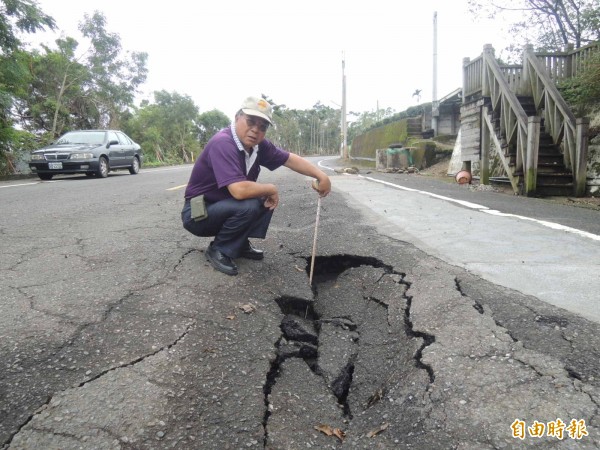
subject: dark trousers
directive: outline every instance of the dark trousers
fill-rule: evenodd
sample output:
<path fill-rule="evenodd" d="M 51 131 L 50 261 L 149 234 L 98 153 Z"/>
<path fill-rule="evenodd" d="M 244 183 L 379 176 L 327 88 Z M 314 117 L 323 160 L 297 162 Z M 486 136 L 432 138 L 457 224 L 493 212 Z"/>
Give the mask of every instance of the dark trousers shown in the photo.
<path fill-rule="evenodd" d="M 261 199 L 249 199 L 243 200 L 227 199 L 212 203 L 206 203 L 208 217 L 200 221 L 194 221 L 191 217 L 191 210 L 190 201 L 186 199 L 181 215 L 184 228 L 194 235 L 202 237 L 215 237 L 211 246 L 231 258 L 237 258 L 246 247 L 249 237 L 265 239 L 272 216 L 273 211 L 265 208 Z"/>

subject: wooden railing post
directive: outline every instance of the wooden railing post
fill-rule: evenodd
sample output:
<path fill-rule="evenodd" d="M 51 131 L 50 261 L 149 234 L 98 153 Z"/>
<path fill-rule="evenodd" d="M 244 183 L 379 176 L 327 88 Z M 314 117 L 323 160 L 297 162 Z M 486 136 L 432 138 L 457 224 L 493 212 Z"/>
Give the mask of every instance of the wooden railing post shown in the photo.
<path fill-rule="evenodd" d="M 482 96 L 486 97 L 490 97 L 490 80 L 488 80 L 488 76 L 486 74 L 486 70 L 485 65 L 483 65 L 482 72 Z M 485 44 L 484 46 L 483 53 L 489 55 L 493 58 L 494 56 L 494 47 L 490 44 Z"/>
<path fill-rule="evenodd" d="M 489 164 L 490 142 L 490 131 L 484 116 L 481 119 L 481 145 L 480 178 L 480 184 L 485 185 L 489 185 Z M 482 113 L 485 117 L 489 114 L 487 106 L 482 109 Z"/>
<path fill-rule="evenodd" d="M 463 105 L 467 102 L 466 100 L 467 96 L 467 92 L 469 92 L 469 82 L 467 82 L 471 80 L 467 80 L 468 76 L 467 69 L 467 65 L 471 62 L 471 58 L 463 58 L 463 102 L 462 100 Z"/>
<path fill-rule="evenodd" d="M 589 118 L 576 118 L 576 143 L 575 154 L 576 158 L 573 164 L 575 187 L 575 195 L 578 197 L 583 197 L 586 193 L 587 173 L 588 143 Z"/>
<path fill-rule="evenodd" d="M 534 194 L 536 190 L 537 180 L 537 170 L 539 147 L 541 120 L 540 116 L 529 116 L 527 124 L 526 157 L 525 158 L 525 181 L 524 179 L 525 194 L 529 196 Z"/>
<path fill-rule="evenodd" d="M 532 74 L 530 65 L 528 62 L 528 57 L 533 54 L 533 45 L 529 44 L 524 46 L 522 58 L 522 68 L 523 72 L 522 75 L 521 92 L 520 90 L 521 95 L 532 96 L 533 91 L 531 81 L 531 77 L 535 76 L 535 73 Z"/>
<path fill-rule="evenodd" d="M 574 75 L 573 70 L 573 54 L 571 53 L 575 46 L 571 43 L 569 43 L 565 49 L 566 54 L 567 53 L 566 57 L 565 66 L 565 77 L 569 78 L 573 76 Z"/>

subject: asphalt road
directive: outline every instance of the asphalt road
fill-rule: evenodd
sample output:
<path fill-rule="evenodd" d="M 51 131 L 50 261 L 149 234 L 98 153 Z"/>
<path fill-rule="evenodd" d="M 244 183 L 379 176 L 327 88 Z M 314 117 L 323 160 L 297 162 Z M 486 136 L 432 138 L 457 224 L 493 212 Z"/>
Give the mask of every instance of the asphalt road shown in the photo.
<path fill-rule="evenodd" d="M 287 448 L 442 448 L 483 449 L 532 447 L 555 448 L 599 448 L 598 406 L 600 402 L 600 328 L 592 313 L 574 311 L 520 288 L 521 278 L 540 278 L 554 290 L 571 281 L 537 276 L 543 268 L 552 271 L 554 247 L 580 252 L 580 240 L 597 253 L 598 242 L 587 235 L 551 229 L 523 219 L 488 214 L 455 202 L 384 185 L 362 178 L 332 174 L 334 190 L 322 203 L 314 286 L 307 284 L 317 200 L 307 179 L 284 169 L 260 174 L 263 179 L 280 185 L 281 200 L 266 241 L 256 244 L 268 252 L 264 262 L 239 260 L 240 276 L 229 277 L 211 269 L 202 254 L 209 241 L 189 235 L 180 225 L 183 189 L 192 167 L 186 166 L 110 175 L 107 179 L 67 177 L 41 183 L 36 180 L 0 183 L 0 255 L 0 447 L 14 449 Z M 565 422 L 564 439 L 547 433 L 536 438 L 523 427 L 537 422 L 559 426 L 558 418 Z M 507 237 L 534 236 L 540 241 L 524 261 Z M 475 239 L 477 257 L 450 258 L 458 235 L 460 243 Z M 500 261 L 483 246 L 490 241 L 514 257 Z M 593 251 L 580 255 L 589 274 L 596 270 Z M 471 203 L 482 204 L 483 193 L 475 193 Z M 563 213 L 572 229 L 579 220 Z M 510 266 L 518 266 L 518 275 L 510 281 Z"/>

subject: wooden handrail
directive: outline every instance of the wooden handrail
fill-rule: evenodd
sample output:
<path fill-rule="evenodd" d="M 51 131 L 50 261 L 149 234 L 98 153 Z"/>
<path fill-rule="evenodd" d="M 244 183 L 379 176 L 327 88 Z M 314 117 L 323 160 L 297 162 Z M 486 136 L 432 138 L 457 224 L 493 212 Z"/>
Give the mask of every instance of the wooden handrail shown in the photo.
<path fill-rule="evenodd" d="M 571 50 L 568 53 L 570 69 L 568 76 L 574 76 L 578 74 L 581 70 L 583 66 L 586 59 L 596 52 L 600 51 L 600 41 L 596 41 L 585 46 L 577 49 Z"/>
<path fill-rule="evenodd" d="M 570 123 L 575 129 L 575 117 L 559 92 L 555 84 L 547 73 L 544 67 L 540 62 L 533 50 L 532 46 L 527 46 L 524 52 L 524 59 L 523 63 L 529 63 L 534 70 L 534 74 L 542 83 L 544 87 L 545 95 L 550 96 L 564 117 L 568 119 Z M 531 74 L 528 74 L 529 79 L 528 80 L 531 84 Z"/>
<path fill-rule="evenodd" d="M 482 95 L 490 97 L 492 112 L 499 115 L 501 130 L 507 146 L 515 151 L 515 165 L 511 171 L 509 162 L 505 158 L 509 156 L 499 146 L 499 141 L 495 138 L 494 143 L 498 150 L 498 154 L 501 159 L 514 190 L 517 192 L 519 176 L 523 176 L 525 193 L 529 195 L 536 190 L 537 159 L 539 144 L 539 117 L 528 117 L 514 91 L 521 91 L 522 73 L 514 68 L 505 69 L 499 65 L 494 55 L 493 48 L 489 45 L 484 47 L 483 57 L 484 61 Z M 489 117 L 485 117 L 485 126 L 491 129 L 491 122 Z M 537 129 L 531 125 L 531 118 L 538 124 Z M 489 115 L 487 109 L 483 109 L 484 115 Z M 510 70 L 514 70 L 511 76 Z"/>
<path fill-rule="evenodd" d="M 532 46 L 527 46 L 523 53 L 523 62 L 525 75 L 524 80 L 524 87 L 534 98 L 536 109 L 543 109 L 545 116 L 545 125 L 555 144 L 559 145 L 563 142 L 563 159 L 566 167 L 572 169 L 576 154 L 575 142 L 576 120 L 572 112 L 560 94 L 555 83 L 550 76 L 546 68 L 540 61 L 534 52 Z"/>
<path fill-rule="evenodd" d="M 527 129 L 527 116 L 515 94 L 510 88 L 508 83 L 505 79 L 501 69 L 496 60 L 492 51 L 486 51 L 486 49 L 483 54 L 487 67 L 492 71 L 494 78 L 500 89 L 500 93 L 508 102 L 512 111 L 518 119 L 519 126 L 525 130 Z"/>
<path fill-rule="evenodd" d="M 572 49 L 572 46 L 563 51 L 547 52 L 536 52 L 535 54 L 539 64 L 536 69 L 545 68 L 539 73 L 545 73 L 555 82 L 567 78 L 573 77 L 580 71 L 584 61 L 594 53 L 600 50 L 600 40 L 577 49 Z M 463 96 L 466 98 L 474 94 L 478 94 L 482 89 L 481 68 L 483 55 L 481 55 L 472 60 L 469 58 L 463 58 Z M 523 65 L 501 65 L 501 70 L 506 73 L 517 77 L 521 74 Z M 491 46 L 485 45 L 484 52 L 486 47 Z"/>
<path fill-rule="evenodd" d="M 587 152 L 588 147 L 587 136 L 588 123 L 587 119 L 577 120 L 558 90 L 555 83 L 538 57 L 531 46 L 526 46 L 523 55 L 523 62 L 525 71 L 524 83 L 533 95 L 536 108 L 544 110 L 545 118 L 545 125 L 553 139 L 554 143 L 558 145 L 562 143 L 563 153 L 563 159 L 566 167 L 572 170 L 575 194 L 579 196 L 584 195 L 586 190 Z"/>
<path fill-rule="evenodd" d="M 487 136 L 493 143 L 499 156 L 500 161 L 515 193 L 519 191 L 518 180 L 512 173 L 508 162 L 502 155 L 502 147 L 500 142 L 494 131 L 494 127 L 490 119 L 490 114 L 487 107 L 483 107 L 482 113 L 483 119 L 482 127 L 487 127 L 487 131 L 481 135 L 483 136 Z M 484 152 L 483 148 L 484 146 L 489 147 L 488 142 L 482 142 L 482 156 Z M 488 169 L 486 166 L 485 168 L 486 172 Z"/>
<path fill-rule="evenodd" d="M 463 59 L 463 98 L 467 98 L 472 95 L 481 93 L 482 83 L 482 68 L 483 60 L 481 56 L 471 60 L 468 58 Z"/>

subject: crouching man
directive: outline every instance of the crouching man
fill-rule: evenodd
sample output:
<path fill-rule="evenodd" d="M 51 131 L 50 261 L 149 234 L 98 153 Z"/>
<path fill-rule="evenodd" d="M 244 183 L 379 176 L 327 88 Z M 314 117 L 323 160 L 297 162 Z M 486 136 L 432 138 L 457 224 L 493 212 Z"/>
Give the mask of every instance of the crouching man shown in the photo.
<path fill-rule="evenodd" d="M 249 238 L 265 239 L 273 212 L 280 202 L 276 185 L 257 182 L 261 166 L 271 170 L 284 166 L 298 173 L 315 178 L 318 182 L 312 184 L 321 197 L 327 196 L 332 188 L 329 178 L 325 173 L 303 158 L 277 147 L 264 137 L 272 121 L 272 106 L 263 98 L 249 97 L 243 103 L 232 124 L 212 137 L 195 163 L 185 193 L 185 202 L 181 215 L 184 228 L 196 236 L 214 238 L 205 253 L 207 259 L 215 269 L 229 275 L 237 275 L 238 269 L 233 260 L 239 257 L 262 261 L 264 253 L 251 244 Z"/>

